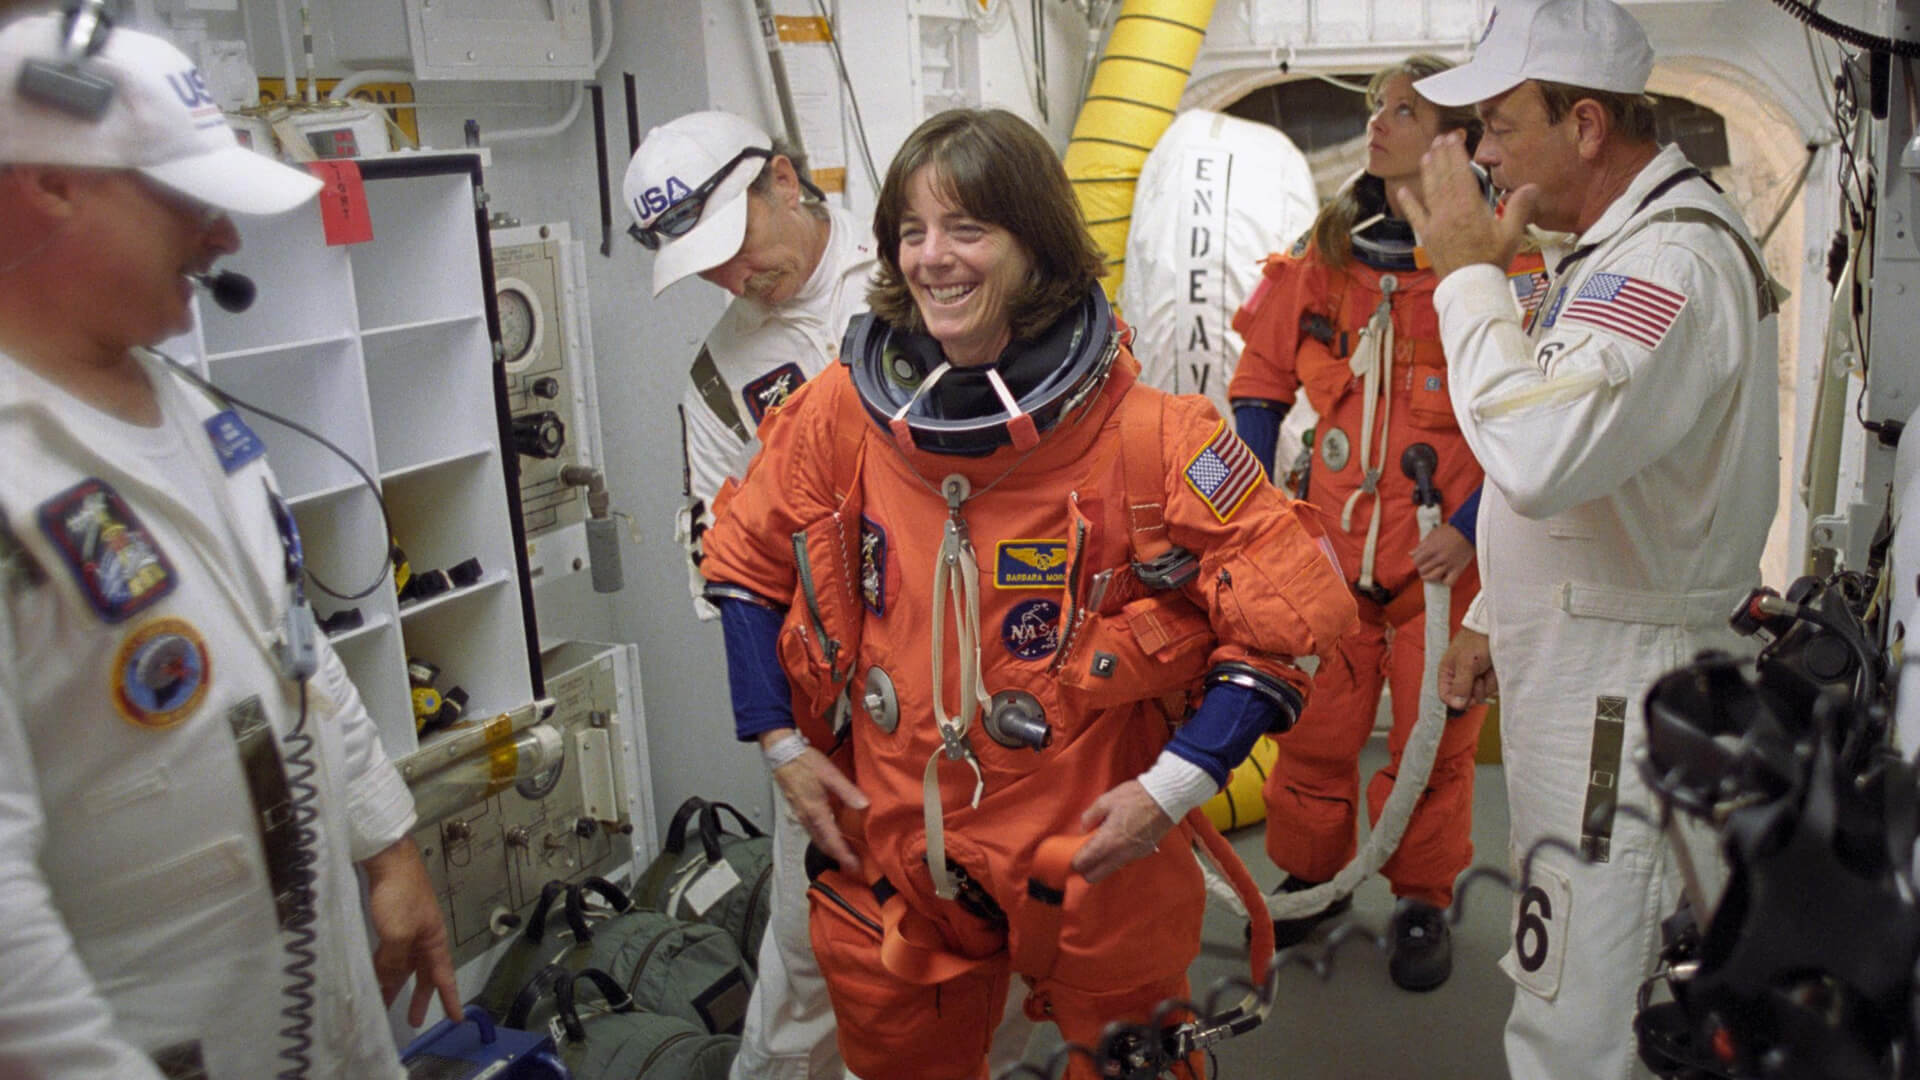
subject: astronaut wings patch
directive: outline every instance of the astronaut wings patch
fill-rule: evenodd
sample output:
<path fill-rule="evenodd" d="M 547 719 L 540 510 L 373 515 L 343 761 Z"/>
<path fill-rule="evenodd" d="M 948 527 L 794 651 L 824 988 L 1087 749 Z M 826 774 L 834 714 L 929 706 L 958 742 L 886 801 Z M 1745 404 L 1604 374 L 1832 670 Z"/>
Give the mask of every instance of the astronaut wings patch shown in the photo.
<path fill-rule="evenodd" d="M 1221 421 L 1209 441 L 1189 462 L 1184 470 L 1185 480 L 1221 522 L 1229 520 L 1250 493 L 1263 479 L 1263 468 L 1251 450 Z"/>
<path fill-rule="evenodd" d="M 1650 350 L 1657 348 L 1687 302 L 1686 295 L 1641 279 L 1619 274 L 1595 273 L 1585 281 L 1557 317 L 1561 320 L 1589 325 L 1612 333 Z"/>

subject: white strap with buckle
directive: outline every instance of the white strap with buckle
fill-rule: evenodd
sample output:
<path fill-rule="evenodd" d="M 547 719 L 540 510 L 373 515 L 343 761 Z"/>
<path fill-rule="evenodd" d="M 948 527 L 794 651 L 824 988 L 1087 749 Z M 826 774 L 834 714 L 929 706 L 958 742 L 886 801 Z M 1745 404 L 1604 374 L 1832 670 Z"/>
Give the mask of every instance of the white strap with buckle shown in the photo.
<path fill-rule="evenodd" d="M 1362 380 L 1363 408 L 1360 454 L 1361 486 L 1350 495 L 1342 511 L 1341 530 L 1351 532 L 1354 507 L 1363 494 L 1373 499 L 1357 585 L 1364 590 L 1372 588 L 1380 522 L 1378 485 L 1388 453 L 1388 427 L 1391 411 L 1390 378 L 1395 339 L 1390 300 L 1398 284 L 1393 274 L 1383 274 L 1378 281 L 1383 297 L 1362 332 L 1350 369 Z M 1379 444 L 1376 453 L 1374 441 L 1376 407 L 1379 412 Z"/>
<path fill-rule="evenodd" d="M 977 807 L 984 789 L 984 779 L 977 758 L 966 739 L 975 718 L 989 701 L 981 672 L 979 614 L 979 567 L 959 508 L 971 491 L 966 477 L 954 473 L 942 481 L 941 489 L 949 504 L 949 517 L 934 569 L 931 646 L 932 705 L 942 744 L 928 759 L 923 775 L 923 816 L 928 839 L 926 857 L 936 896 L 953 900 L 957 889 L 946 864 L 943 822 L 944 809 L 938 779 L 938 763 L 941 757 L 968 762 L 976 778 L 971 804 Z M 957 714 L 948 714 L 945 701 L 944 640 L 949 595 L 951 599 L 960 667 L 960 704 Z"/>

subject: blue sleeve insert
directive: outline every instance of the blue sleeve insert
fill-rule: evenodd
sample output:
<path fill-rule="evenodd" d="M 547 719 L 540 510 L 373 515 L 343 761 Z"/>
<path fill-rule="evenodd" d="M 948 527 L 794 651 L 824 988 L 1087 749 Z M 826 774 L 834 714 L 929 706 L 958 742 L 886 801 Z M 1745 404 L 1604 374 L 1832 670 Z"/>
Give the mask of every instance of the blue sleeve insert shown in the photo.
<path fill-rule="evenodd" d="M 1470 545 L 1476 543 L 1477 517 L 1482 488 L 1477 487 L 1447 521 L 1465 536 Z"/>
<path fill-rule="evenodd" d="M 720 610 L 737 739 L 750 742 L 766 731 L 796 725 L 792 714 L 790 686 L 777 657 L 777 639 L 784 617 L 780 612 L 744 600 L 721 598 L 716 601 Z"/>
<path fill-rule="evenodd" d="M 1280 426 L 1286 411 L 1285 403 L 1274 402 L 1261 405 L 1234 403 L 1234 422 L 1237 435 L 1246 443 L 1263 465 L 1270 479 L 1273 475 L 1277 440 Z"/>
<path fill-rule="evenodd" d="M 1230 684 L 1219 684 L 1209 689 L 1196 712 L 1175 734 L 1166 749 L 1206 771 L 1217 784 L 1224 785 L 1232 768 L 1245 759 L 1259 736 L 1269 730 L 1280 711 L 1273 702 L 1250 689 Z"/>

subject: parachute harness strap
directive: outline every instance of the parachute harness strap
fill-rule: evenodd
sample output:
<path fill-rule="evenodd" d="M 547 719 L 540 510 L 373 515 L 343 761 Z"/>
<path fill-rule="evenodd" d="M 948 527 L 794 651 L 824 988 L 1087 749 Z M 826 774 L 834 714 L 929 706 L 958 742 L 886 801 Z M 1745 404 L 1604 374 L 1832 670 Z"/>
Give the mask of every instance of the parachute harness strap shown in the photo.
<path fill-rule="evenodd" d="M 1381 515 L 1377 488 L 1388 453 L 1388 426 L 1391 410 L 1390 374 L 1395 345 L 1391 303 L 1398 281 L 1393 274 L 1383 274 L 1378 281 L 1383 297 L 1363 330 L 1351 366 L 1354 374 L 1362 380 L 1363 416 L 1360 444 L 1361 485 L 1350 496 L 1342 510 L 1341 530 L 1351 532 L 1354 507 L 1362 496 L 1370 496 L 1372 504 L 1357 586 L 1364 591 L 1374 588 L 1373 574 Z M 1376 407 L 1379 411 L 1379 446 L 1374 446 Z"/>
<path fill-rule="evenodd" d="M 974 720 L 989 701 L 981 671 L 978 563 L 960 507 L 971 494 L 971 485 L 963 475 L 951 474 L 940 485 L 950 511 L 934 569 L 931 672 L 933 688 L 933 709 L 942 744 L 928 759 L 923 776 L 923 812 L 927 838 L 926 859 L 937 897 L 953 900 L 957 892 L 945 855 L 942 800 L 937 776 L 940 757 L 966 761 L 976 775 L 971 805 L 978 806 L 985 784 L 977 757 L 966 739 Z M 944 642 L 950 596 L 959 662 L 959 712 L 950 715 L 946 709 Z"/>

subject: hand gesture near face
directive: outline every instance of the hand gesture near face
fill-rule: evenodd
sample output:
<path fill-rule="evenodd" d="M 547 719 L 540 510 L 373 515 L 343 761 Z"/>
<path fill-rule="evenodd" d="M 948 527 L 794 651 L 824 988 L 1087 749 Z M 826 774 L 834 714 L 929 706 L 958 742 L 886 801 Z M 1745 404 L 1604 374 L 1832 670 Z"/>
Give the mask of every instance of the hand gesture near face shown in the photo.
<path fill-rule="evenodd" d="M 1416 233 L 1436 274 L 1443 279 L 1456 269 L 1479 262 L 1507 268 L 1520 249 L 1533 216 L 1537 189 L 1529 184 L 1509 194 L 1502 214 L 1496 215 L 1487 203 L 1478 177 L 1466 154 L 1464 134 L 1457 131 L 1439 135 L 1422 158 L 1420 191 L 1404 186 L 1398 192 L 1400 204 Z"/>

